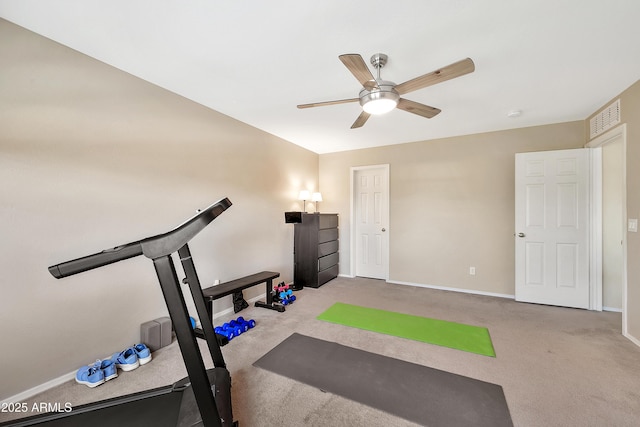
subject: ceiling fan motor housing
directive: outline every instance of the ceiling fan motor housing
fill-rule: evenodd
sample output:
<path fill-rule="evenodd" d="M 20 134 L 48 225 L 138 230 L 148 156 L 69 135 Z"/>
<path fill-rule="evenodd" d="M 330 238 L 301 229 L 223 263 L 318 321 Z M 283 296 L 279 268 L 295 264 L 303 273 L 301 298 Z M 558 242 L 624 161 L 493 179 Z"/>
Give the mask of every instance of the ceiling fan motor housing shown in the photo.
<path fill-rule="evenodd" d="M 364 110 L 372 114 L 382 114 L 395 108 L 400 98 L 399 93 L 394 89 L 396 84 L 390 81 L 376 80 L 378 87 L 375 87 L 370 90 L 365 88 L 360 91 L 359 96 L 359 101 Z M 373 105 L 387 105 L 387 108 L 384 108 L 380 111 L 370 108 Z"/>

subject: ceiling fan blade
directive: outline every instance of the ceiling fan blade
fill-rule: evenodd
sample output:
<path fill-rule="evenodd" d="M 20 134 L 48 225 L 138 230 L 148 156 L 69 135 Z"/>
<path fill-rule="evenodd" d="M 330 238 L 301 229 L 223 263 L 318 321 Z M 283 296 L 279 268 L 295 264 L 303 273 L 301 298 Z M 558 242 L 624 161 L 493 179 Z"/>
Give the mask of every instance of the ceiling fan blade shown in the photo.
<path fill-rule="evenodd" d="M 322 102 L 305 104 L 297 105 L 297 108 L 301 109 L 315 107 L 333 105 L 354 102 L 358 102 L 360 98 L 353 98 L 351 99 L 347 99 L 331 101 Z"/>
<path fill-rule="evenodd" d="M 473 72 L 475 69 L 475 63 L 469 58 L 465 59 L 439 69 L 427 74 L 418 77 L 395 86 L 395 90 L 401 95 L 420 89 L 464 75 Z"/>
<path fill-rule="evenodd" d="M 369 90 L 378 86 L 375 78 L 367 66 L 362 57 L 358 54 L 344 54 L 339 56 L 339 58 L 343 63 L 362 85 L 364 87 Z"/>
<path fill-rule="evenodd" d="M 397 105 L 397 108 L 415 114 L 419 115 L 426 118 L 431 118 L 435 116 L 441 112 L 440 109 L 405 99 L 401 98 L 400 99 Z"/>
<path fill-rule="evenodd" d="M 351 129 L 359 128 L 363 126 L 366 122 L 370 116 L 370 114 L 364 111 L 362 111 L 362 112 L 353 124 L 352 123 Z"/>

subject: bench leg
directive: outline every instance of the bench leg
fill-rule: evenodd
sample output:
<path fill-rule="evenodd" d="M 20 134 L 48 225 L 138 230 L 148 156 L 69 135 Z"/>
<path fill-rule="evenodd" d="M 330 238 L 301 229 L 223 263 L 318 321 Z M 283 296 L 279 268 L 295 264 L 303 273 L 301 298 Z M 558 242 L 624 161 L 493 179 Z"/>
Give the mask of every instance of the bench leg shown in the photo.
<path fill-rule="evenodd" d="M 280 312 L 284 312 L 286 307 L 279 303 L 273 301 L 273 297 L 272 293 L 273 289 L 273 279 L 266 280 L 266 302 L 258 301 L 255 302 L 255 306 L 258 307 L 271 309 Z"/>
<path fill-rule="evenodd" d="M 271 279 L 266 282 L 266 294 L 267 304 L 272 304 L 273 302 L 273 280 Z"/>

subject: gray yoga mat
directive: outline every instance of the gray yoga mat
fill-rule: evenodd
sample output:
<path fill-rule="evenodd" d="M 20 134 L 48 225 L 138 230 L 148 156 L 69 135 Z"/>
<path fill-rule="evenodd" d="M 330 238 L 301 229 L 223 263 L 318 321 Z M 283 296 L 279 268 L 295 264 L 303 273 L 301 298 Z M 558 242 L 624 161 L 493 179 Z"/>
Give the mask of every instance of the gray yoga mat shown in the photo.
<path fill-rule="evenodd" d="M 428 427 L 444 426 L 449 427 L 459 426 L 490 427 L 513 426 L 506 400 L 501 386 L 361 350 L 331 342 L 294 333 L 257 361 L 253 365 L 320 389 L 378 409 Z"/>

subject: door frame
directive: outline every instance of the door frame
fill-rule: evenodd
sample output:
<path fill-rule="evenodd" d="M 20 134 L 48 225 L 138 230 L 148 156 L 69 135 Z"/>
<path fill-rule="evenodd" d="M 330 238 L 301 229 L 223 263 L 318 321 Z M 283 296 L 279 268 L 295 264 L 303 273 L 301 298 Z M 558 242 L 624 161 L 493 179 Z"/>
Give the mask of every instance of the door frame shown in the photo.
<path fill-rule="evenodd" d="M 624 228 L 622 249 L 623 253 L 622 290 L 622 334 L 627 335 L 627 237 L 626 226 L 627 222 L 626 157 L 627 135 L 626 124 L 623 123 L 589 142 L 584 146 L 591 149 L 591 194 L 592 200 L 591 207 L 592 211 L 591 240 L 591 266 L 590 277 L 593 306 L 593 310 L 602 311 L 602 277 L 603 273 L 602 268 L 603 239 L 602 232 L 602 181 L 603 177 L 602 162 L 602 147 L 608 143 L 620 139 L 622 144 L 622 179 L 623 183 L 622 196 L 622 210 L 623 214 L 622 223 Z"/>
<path fill-rule="evenodd" d="M 389 164 L 377 164 L 379 165 L 356 166 L 350 168 L 350 221 L 351 227 L 350 234 L 350 277 L 356 277 L 356 263 L 357 259 L 356 230 L 355 222 L 356 214 L 356 203 L 355 180 L 356 172 L 371 169 L 383 169 L 387 185 L 387 195 L 383 209 L 385 213 L 388 223 L 386 227 L 387 231 L 386 247 L 382 249 L 386 255 L 384 262 L 384 280 L 389 281 L 389 260 L 390 256 L 389 252 L 390 232 L 390 219 L 389 215 L 390 195 L 390 181 Z"/>

